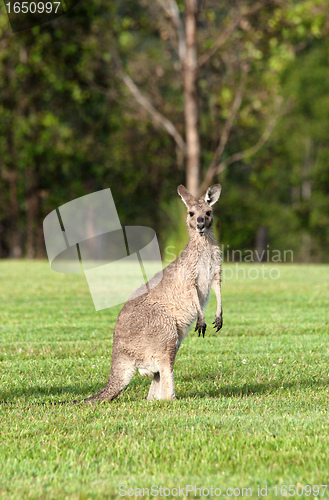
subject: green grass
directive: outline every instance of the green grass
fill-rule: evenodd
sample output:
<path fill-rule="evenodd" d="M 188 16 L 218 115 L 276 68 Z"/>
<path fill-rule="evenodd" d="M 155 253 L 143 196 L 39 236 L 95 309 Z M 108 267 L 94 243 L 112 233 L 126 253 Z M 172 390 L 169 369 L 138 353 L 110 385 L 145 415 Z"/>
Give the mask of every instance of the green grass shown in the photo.
<path fill-rule="evenodd" d="M 136 375 L 126 390 L 114 402 L 92 406 L 38 405 L 34 403 L 77 399 L 90 395 L 102 387 L 109 373 L 113 329 L 120 306 L 95 313 L 84 275 L 58 274 L 50 270 L 48 263 L 0 261 L 0 357 L 1 375 L 0 398 L 16 405 L 0 405 L 1 432 L 0 455 L 0 496 L 6 499 L 35 498 L 51 499 L 128 498 L 119 496 L 119 485 L 145 488 L 154 485 L 170 488 L 194 484 L 199 488 L 220 488 L 226 497 L 226 488 L 240 488 L 240 498 L 243 488 L 252 488 L 253 496 L 257 498 L 257 486 L 268 486 L 267 498 L 275 498 L 273 487 L 284 485 L 324 485 L 329 483 L 328 383 L 329 375 L 328 313 L 329 309 L 329 266 L 279 265 L 280 279 L 248 279 L 250 267 L 240 265 L 238 280 L 235 265 L 226 265 L 225 269 L 232 269 L 234 277 L 223 284 L 224 328 L 216 335 L 209 327 L 204 340 L 192 331 L 183 344 L 175 363 L 175 383 L 177 400 L 173 402 L 145 402 L 150 380 Z M 213 295 L 206 310 L 206 322 L 211 325 L 216 307 Z M 148 498 L 172 498 L 171 494 L 166 497 L 158 495 Z"/>

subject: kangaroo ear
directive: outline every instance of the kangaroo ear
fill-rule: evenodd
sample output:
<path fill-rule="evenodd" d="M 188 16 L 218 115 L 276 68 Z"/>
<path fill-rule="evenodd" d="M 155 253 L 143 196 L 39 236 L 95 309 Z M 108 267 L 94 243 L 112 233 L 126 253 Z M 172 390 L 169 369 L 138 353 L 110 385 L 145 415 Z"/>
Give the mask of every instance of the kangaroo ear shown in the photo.
<path fill-rule="evenodd" d="M 211 206 L 217 202 L 220 196 L 221 192 L 221 186 L 220 184 L 216 184 L 208 188 L 204 196 L 203 197 L 204 201 L 210 205 Z"/>
<path fill-rule="evenodd" d="M 188 207 L 194 204 L 196 201 L 195 199 L 191 194 L 183 185 L 179 185 L 177 189 L 178 194 L 180 195 L 185 205 Z"/>

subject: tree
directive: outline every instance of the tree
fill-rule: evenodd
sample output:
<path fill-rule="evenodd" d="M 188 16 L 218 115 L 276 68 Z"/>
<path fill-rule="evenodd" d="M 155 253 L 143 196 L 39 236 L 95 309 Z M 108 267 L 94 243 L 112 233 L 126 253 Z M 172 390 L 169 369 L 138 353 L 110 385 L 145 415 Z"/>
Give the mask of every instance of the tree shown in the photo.
<path fill-rule="evenodd" d="M 97 153 L 103 146 L 94 147 L 99 138 L 98 128 L 90 119 L 97 113 L 98 123 L 103 125 L 103 133 L 107 133 L 109 122 L 104 110 L 99 112 L 99 93 L 90 98 L 86 93 L 85 74 L 80 69 L 89 54 L 88 50 L 81 51 L 80 43 L 90 28 L 90 17 L 84 9 L 74 32 L 65 29 L 65 23 L 70 23 L 69 18 L 64 16 L 56 21 L 13 36 L 4 16 L 0 18 L 1 51 L 0 56 L 0 83 L 3 90 L 0 99 L 0 185 L 4 195 L 0 202 L 1 226 L 1 254 L 17 258 L 24 254 L 29 258 L 45 255 L 41 220 L 47 213 L 57 205 L 68 200 L 74 192 L 84 194 L 83 175 L 74 168 L 76 164 L 84 165 L 93 160 L 97 162 Z M 93 128 L 92 134 L 88 129 Z"/>
<path fill-rule="evenodd" d="M 305 35 L 298 36 L 298 30 L 310 24 L 314 11 L 309 2 L 285 2 L 278 0 L 253 2 L 241 1 L 235 4 L 210 1 L 201 3 L 196 0 L 159 0 L 155 3 L 142 2 L 143 9 L 139 10 L 127 3 L 121 18 L 120 33 L 115 33 L 111 41 L 111 52 L 123 81 L 136 101 L 148 114 L 156 127 L 162 127 L 175 141 L 177 148 L 177 163 L 180 167 L 184 157 L 187 185 L 191 192 L 199 195 L 228 165 L 254 155 L 267 141 L 274 127 L 281 109 L 279 76 L 285 64 L 289 62 Z M 235 136 L 237 127 L 249 128 L 250 136 L 255 136 L 254 143 L 250 140 L 238 151 L 230 139 Z M 323 0 L 317 4 L 318 10 L 311 27 L 321 29 L 325 18 L 325 8 Z M 172 98 L 172 92 L 164 89 L 163 80 L 181 93 L 181 99 Z M 178 101 L 184 105 L 182 115 L 174 111 L 174 104 Z M 207 115 L 216 115 L 216 121 L 210 125 Z M 208 125 L 212 128 L 203 131 L 203 124 Z M 304 9 L 300 16 L 300 5 Z M 147 44 L 145 37 L 153 43 Z"/>
<path fill-rule="evenodd" d="M 321 42 L 316 41 L 306 47 L 296 60 L 285 73 L 283 81 L 283 91 L 291 103 L 291 109 L 284 122 L 280 136 L 282 155 L 276 159 L 277 163 L 280 159 L 285 168 L 287 177 L 289 181 L 287 201 L 297 221 L 296 232 L 299 236 L 298 240 L 299 246 L 296 250 L 301 260 L 328 261 L 327 250 L 329 242 L 329 204 L 328 200 L 329 188 L 329 173 L 328 160 L 329 150 L 327 138 L 327 132 L 329 125 L 329 82 L 328 55 L 329 45 L 327 39 Z"/>
<path fill-rule="evenodd" d="M 258 226 L 263 226 L 265 217 L 277 242 L 284 246 L 290 237 L 275 229 L 275 221 L 267 208 L 269 199 L 273 200 L 280 218 L 289 205 L 286 198 L 292 183 L 288 166 L 280 170 L 279 161 L 289 148 L 283 146 L 282 136 L 275 142 L 269 138 L 280 114 L 291 106 L 288 99 L 282 100 L 282 76 L 293 62 L 325 35 L 328 25 L 325 0 L 283 2 L 279 0 L 252 2 L 248 0 L 233 2 L 166 0 L 154 2 L 127 0 L 101 2 L 97 0 L 91 4 L 80 3 L 64 16 L 53 22 L 13 36 L 4 16 L 0 18 L 0 84 L 3 91 L 0 96 L 0 256 L 42 256 L 44 251 L 41 221 L 55 207 L 76 197 L 108 186 L 112 188 L 122 223 L 149 224 L 156 229 L 162 243 L 177 225 L 177 206 L 173 201 L 173 186 L 182 182 L 185 174 L 191 191 L 198 193 L 219 178 L 226 185 L 221 207 L 224 212 L 221 236 L 239 248 L 253 245 Z M 290 219 L 291 239 L 297 234 L 300 217 L 296 210 Z M 307 191 L 308 178 L 302 190 Z M 313 157 L 308 156 L 313 170 Z M 287 122 L 281 118 L 280 128 Z M 320 216 L 313 219 L 318 226 Z"/>

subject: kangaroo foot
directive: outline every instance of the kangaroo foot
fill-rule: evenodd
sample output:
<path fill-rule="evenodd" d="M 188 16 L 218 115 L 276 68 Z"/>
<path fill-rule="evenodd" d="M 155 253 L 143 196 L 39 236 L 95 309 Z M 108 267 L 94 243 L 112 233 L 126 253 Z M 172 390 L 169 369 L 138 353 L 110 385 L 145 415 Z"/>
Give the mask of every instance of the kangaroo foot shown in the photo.
<path fill-rule="evenodd" d="M 196 324 L 195 331 L 198 331 L 199 333 L 199 337 L 200 337 L 201 332 L 204 338 L 205 335 L 206 327 L 207 327 L 206 323 L 204 321 L 200 321 L 198 320 Z"/>
<path fill-rule="evenodd" d="M 215 326 L 213 327 L 218 329 L 216 329 L 216 333 L 222 328 L 223 324 L 223 319 L 221 314 L 220 316 L 216 316 L 215 319 L 215 320 L 212 324 Z"/>

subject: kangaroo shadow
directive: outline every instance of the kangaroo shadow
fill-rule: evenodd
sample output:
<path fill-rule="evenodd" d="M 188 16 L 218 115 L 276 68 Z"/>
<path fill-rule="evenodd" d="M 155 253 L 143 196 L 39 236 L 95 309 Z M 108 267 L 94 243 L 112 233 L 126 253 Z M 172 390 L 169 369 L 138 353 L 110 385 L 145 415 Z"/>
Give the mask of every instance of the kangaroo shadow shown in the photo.
<path fill-rule="evenodd" d="M 314 387 L 328 387 L 328 380 L 322 380 L 305 379 L 298 381 L 285 382 L 279 381 L 271 381 L 262 383 L 252 382 L 241 385 L 234 385 L 236 386 L 229 385 L 211 388 L 207 390 L 198 391 L 194 389 L 188 390 L 184 393 L 186 397 L 211 398 L 225 397 L 229 398 L 244 397 L 250 397 L 262 394 L 270 394 L 279 391 L 283 392 L 290 389 L 304 389 Z M 186 380 L 190 380 L 189 376 Z"/>
<path fill-rule="evenodd" d="M 185 389 L 184 396 L 178 394 L 178 399 L 195 398 L 212 398 L 225 397 L 229 398 L 246 397 L 252 397 L 261 394 L 270 394 L 279 390 L 282 391 L 299 388 L 303 389 L 313 387 L 328 387 L 328 380 L 301 379 L 303 380 L 290 382 L 272 381 L 262 383 L 252 382 L 234 386 L 229 385 L 211 388 L 206 390 Z M 103 383 L 99 383 L 93 387 L 89 383 L 54 386 L 49 387 L 37 385 L 22 389 L 16 388 L 9 391 L 0 391 L 0 402 L 11 402 L 16 398 L 27 403 L 29 398 L 33 398 L 35 403 L 36 398 L 44 399 L 44 395 L 49 397 L 55 395 L 60 397 L 65 394 L 65 401 L 69 402 L 78 399 L 82 399 L 97 392 L 105 383 L 105 379 Z M 195 381 L 195 377 L 187 376 L 182 379 L 185 382 L 191 382 Z M 129 384 L 135 389 L 140 385 L 136 380 Z M 209 380 L 216 380 L 214 377 Z"/>
<path fill-rule="evenodd" d="M 41 397 L 44 401 L 44 396 L 58 396 L 59 398 L 63 395 L 65 395 L 65 400 L 68 401 L 86 397 L 92 393 L 98 391 L 97 387 L 93 387 L 87 383 L 77 385 L 77 384 L 68 385 L 52 386 L 50 387 L 38 385 L 27 388 L 16 388 L 6 391 L 0 391 L 0 402 L 9 402 L 16 398 L 28 403 L 28 398 L 33 398 L 35 403 L 35 399 Z M 97 385 L 101 386 L 101 384 L 97 384 Z"/>

